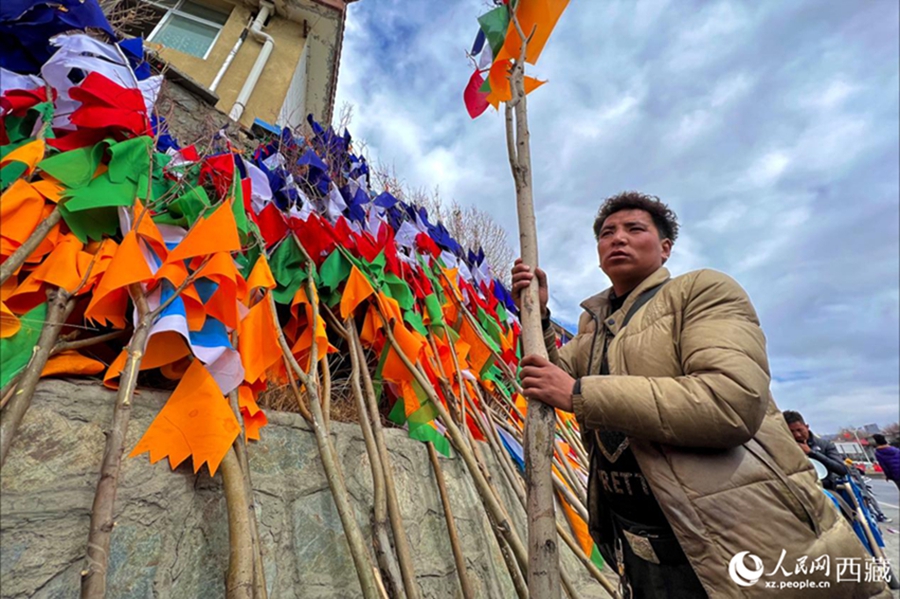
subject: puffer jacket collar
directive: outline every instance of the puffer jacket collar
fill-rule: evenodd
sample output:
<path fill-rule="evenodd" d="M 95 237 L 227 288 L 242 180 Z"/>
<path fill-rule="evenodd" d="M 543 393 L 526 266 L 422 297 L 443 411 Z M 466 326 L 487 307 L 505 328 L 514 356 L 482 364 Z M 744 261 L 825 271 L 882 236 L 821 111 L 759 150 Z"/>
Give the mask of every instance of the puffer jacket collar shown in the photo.
<path fill-rule="evenodd" d="M 661 284 L 670 278 L 670 273 L 665 267 L 661 267 L 642 281 L 628 296 L 621 308 L 613 314 L 607 315 L 610 303 L 609 298 L 612 287 L 583 301 L 580 306 L 595 318 L 598 323 L 602 318 L 605 326 L 614 336 L 618 333 L 625 316 L 639 296 L 646 290 Z"/>

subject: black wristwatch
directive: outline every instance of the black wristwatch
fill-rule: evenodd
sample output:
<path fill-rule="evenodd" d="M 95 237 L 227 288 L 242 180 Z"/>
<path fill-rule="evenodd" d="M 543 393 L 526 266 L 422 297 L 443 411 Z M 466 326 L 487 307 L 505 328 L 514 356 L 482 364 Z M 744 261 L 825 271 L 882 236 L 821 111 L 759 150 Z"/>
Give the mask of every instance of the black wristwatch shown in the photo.
<path fill-rule="evenodd" d="M 546 316 L 541 319 L 542 330 L 547 331 L 551 326 L 550 311 L 548 307 Z"/>
<path fill-rule="evenodd" d="M 573 387 L 572 394 L 573 396 L 577 395 L 581 395 L 581 378 L 577 378 L 575 382 Z"/>

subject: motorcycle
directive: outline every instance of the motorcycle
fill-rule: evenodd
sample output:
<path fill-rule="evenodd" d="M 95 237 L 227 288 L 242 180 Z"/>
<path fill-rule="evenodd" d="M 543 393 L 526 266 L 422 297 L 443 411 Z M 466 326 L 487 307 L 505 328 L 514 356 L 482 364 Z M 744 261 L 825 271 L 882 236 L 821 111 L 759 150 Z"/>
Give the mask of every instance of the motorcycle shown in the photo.
<path fill-rule="evenodd" d="M 833 491 L 823 489 L 824 493 L 833 501 L 839 511 L 845 515 L 868 553 L 885 564 L 888 569 L 888 585 L 893 590 L 900 589 L 900 581 L 895 574 L 884 553 L 884 540 L 866 494 L 856 482 L 851 475 L 837 480 Z M 829 474 L 825 466 L 816 460 L 810 459 L 820 480 L 824 479 Z M 870 498 L 874 502 L 874 495 Z"/>

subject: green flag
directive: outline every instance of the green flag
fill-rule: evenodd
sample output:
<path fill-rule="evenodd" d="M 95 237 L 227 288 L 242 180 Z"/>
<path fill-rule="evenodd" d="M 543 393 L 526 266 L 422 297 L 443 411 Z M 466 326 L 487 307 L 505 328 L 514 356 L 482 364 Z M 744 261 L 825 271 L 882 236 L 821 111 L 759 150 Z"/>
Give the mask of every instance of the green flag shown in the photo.
<path fill-rule="evenodd" d="M 4 387 L 17 374 L 26 367 L 30 360 L 35 346 L 38 341 L 47 314 L 47 304 L 43 303 L 20 317 L 20 328 L 15 335 L 6 338 L 0 339 L 0 387 Z"/>
<path fill-rule="evenodd" d="M 415 304 L 415 298 L 407 283 L 402 279 L 392 273 L 388 273 L 384 276 L 385 282 L 384 290 L 386 294 L 397 301 L 402 310 L 411 310 Z"/>
<path fill-rule="evenodd" d="M 349 276 L 353 265 L 343 254 L 340 250 L 336 249 L 326 258 L 319 269 L 318 276 L 319 288 L 325 287 L 331 290 L 336 290 Z"/>
<path fill-rule="evenodd" d="M 424 306 L 430 320 L 430 326 L 441 336 L 445 324 L 443 320 L 443 314 L 442 305 L 435 294 L 429 294 L 424 299 Z"/>
<path fill-rule="evenodd" d="M 388 419 L 392 422 L 398 425 L 403 425 L 406 421 L 405 407 L 403 398 L 399 397 L 394 404 L 388 415 Z"/>
<path fill-rule="evenodd" d="M 116 207 L 107 207 L 75 212 L 71 212 L 65 203 L 59 203 L 59 208 L 62 217 L 68 227 L 79 240 L 86 244 L 90 238 L 97 241 L 102 240 L 104 236 L 112 237 L 118 232 L 119 228 L 118 212 Z"/>
<path fill-rule="evenodd" d="M 487 314 L 484 309 L 479 307 L 477 318 L 481 327 L 486 334 L 485 339 L 494 351 L 499 353 L 500 349 L 500 337 L 502 333 L 499 326 L 496 321 Z"/>
<path fill-rule="evenodd" d="M 273 293 L 273 297 L 277 303 L 289 305 L 301 284 L 306 280 L 307 272 L 304 267 L 305 259 L 300 249 L 292 237 L 288 236 L 277 246 L 270 259 L 269 263 L 273 276 L 278 284 Z"/>
<path fill-rule="evenodd" d="M 15 181 L 21 178 L 26 171 L 28 166 L 24 163 L 16 161 L 12 161 L 0 169 L 0 190 L 4 190 Z"/>
<path fill-rule="evenodd" d="M 79 148 L 61 153 L 45 158 L 37 164 L 38 168 L 60 181 L 66 187 L 70 189 L 85 186 L 90 182 L 100 163 L 108 143 L 104 141 L 90 147 Z"/>
<path fill-rule="evenodd" d="M 439 432 L 429 424 L 414 424 L 410 420 L 409 431 L 409 437 L 424 442 L 431 442 L 437 451 L 446 457 L 451 457 L 452 453 L 450 444 L 446 437 Z"/>
<path fill-rule="evenodd" d="M 479 24 L 486 37 L 486 39 L 491 48 L 494 57 L 498 56 L 500 51 L 504 44 L 509 26 L 509 13 L 506 6 L 498 6 L 498 7 L 484 14 L 478 18 Z"/>
<path fill-rule="evenodd" d="M 406 310 L 403 317 L 405 322 L 409 324 L 414 330 L 427 337 L 428 331 L 424 324 L 422 315 L 412 310 Z"/>
<path fill-rule="evenodd" d="M 232 202 L 232 209 L 237 229 L 239 233 L 242 244 L 246 246 L 249 242 L 250 223 L 247 216 L 244 204 L 243 193 L 243 187 L 239 179 L 235 176 L 234 193 L 234 198 Z"/>
<path fill-rule="evenodd" d="M 186 228 L 198 220 L 200 216 L 211 204 L 210 200 L 206 191 L 202 186 L 185 186 L 181 195 L 167 203 L 166 207 L 153 217 L 154 222 L 161 224 L 177 225 Z"/>

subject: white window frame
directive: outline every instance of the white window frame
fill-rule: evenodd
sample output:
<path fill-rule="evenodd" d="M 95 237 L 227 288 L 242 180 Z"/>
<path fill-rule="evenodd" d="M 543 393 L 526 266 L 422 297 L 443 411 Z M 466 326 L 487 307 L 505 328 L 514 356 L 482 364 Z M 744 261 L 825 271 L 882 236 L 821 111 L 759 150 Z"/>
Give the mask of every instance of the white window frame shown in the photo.
<path fill-rule="evenodd" d="M 166 11 L 164 15 L 149 34 L 147 38 L 147 42 L 153 42 L 155 37 L 170 20 L 173 14 L 212 27 L 217 28 L 218 31 L 201 59 L 205 61 L 216 44 L 230 15 L 226 15 L 226 23 L 220 24 L 191 14 L 183 11 L 182 7 L 186 0 L 178 0 L 175 5 L 170 7 L 152 0 L 145 0 L 150 4 L 158 8 Z M 196 3 L 200 4 L 202 3 L 192 0 Z M 171 49 L 178 51 L 176 48 Z"/>

